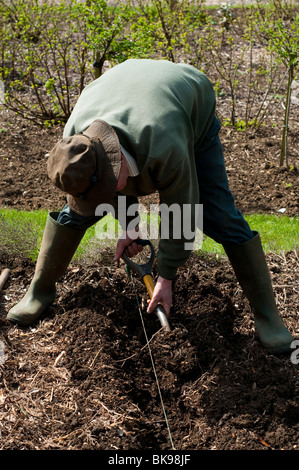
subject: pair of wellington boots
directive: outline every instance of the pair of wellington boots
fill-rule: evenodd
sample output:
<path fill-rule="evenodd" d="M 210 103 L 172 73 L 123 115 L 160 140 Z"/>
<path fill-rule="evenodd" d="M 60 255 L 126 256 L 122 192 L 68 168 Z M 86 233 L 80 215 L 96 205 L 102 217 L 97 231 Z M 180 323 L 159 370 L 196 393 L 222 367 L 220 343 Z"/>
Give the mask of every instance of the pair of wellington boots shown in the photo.
<path fill-rule="evenodd" d="M 256 232 L 254 238 L 240 245 L 232 244 L 224 246 L 226 252 L 245 295 L 249 301 L 253 311 L 257 335 L 265 348 L 271 352 L 276 353 L 289 351 L 293 338 L 283 323 L 278 313 L 271 282 L 259 235 Z M 62 225 L 56 221 L 58 213 L 51 213 L 48 217 L 33 279 L 27 292 L 22 300 L 10 310 L 7 317 L 9 321 L 22 325 L 29 325 L 35 322 L 49 305 L 54 302 L 56 291 L 56 282 L 63 275 L 73 256 L 85 232 Z"/>

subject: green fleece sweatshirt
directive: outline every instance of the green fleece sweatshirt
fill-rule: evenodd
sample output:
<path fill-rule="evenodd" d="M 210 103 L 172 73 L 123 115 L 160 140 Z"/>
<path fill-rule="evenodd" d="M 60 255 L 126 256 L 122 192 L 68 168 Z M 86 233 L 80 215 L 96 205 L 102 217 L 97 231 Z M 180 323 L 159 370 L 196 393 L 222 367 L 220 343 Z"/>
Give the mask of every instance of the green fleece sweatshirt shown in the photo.
<path fill-rule="evenodd" d="M 194 159 L 194 150 L 199 146 L 212 122 L 215 112 L 215 96 L 213 88 L 208 78 L 192 66 L 165 61 L 130 59 L 112 68 L 87 86 L 81 94 L 64 130 L 64 137 L 83 131 L 96 119 L 102 119 L 114 128 L 121 144 L 136 160 L 140 175 L 129 179 L 128 183 L 122 194 L 137 197 L 159 192 L 160 204 L 165 204 L 169 207 L 173 204 L 178 204 L 182 208 L 184 203 L 190 205 L 194 224 L 195 204 L 199 204 L 199 192 Z M 190 250 L 185 248 L 185 240 L 183 233 L 179 239 L 172 237 L 160 239 L 158 254 L 158 270 L 160 275 L 167 279 L 171 279 L 175 276 L 177 269 L 185 263 L 190 254 Z"/>

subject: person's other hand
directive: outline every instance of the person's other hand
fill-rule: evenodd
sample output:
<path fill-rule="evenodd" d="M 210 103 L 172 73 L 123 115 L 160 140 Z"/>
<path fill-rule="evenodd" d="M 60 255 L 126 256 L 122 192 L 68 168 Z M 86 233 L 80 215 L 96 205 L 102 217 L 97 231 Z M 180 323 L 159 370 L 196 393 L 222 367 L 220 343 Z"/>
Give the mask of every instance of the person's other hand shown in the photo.
<path fill-rule="evenodd" d="M 151 300 L 148 300 L 148 307 L 147 312 L 152 313 L 160 303 L 162 305 L 165 311 L 167 317 L 169 317 L 170 311 L 172 304 L 172 281 L 159 276 L 156 284 L 154 290 L 153 296 Z"/>
<path fill-rule="evenodd" d="M 134 241 L 139 238 L 139 231 L 137 230 L 133 232 L 123 232 L 122 236 L 119 239 L 117 243 L 115 255 L 113 259 L 113 261 L 118 261 L 122 256 L 124 252 L 128 257 L 132 257 L 136 255 L 143 250 L 143 246 L 139 245 Z"/>

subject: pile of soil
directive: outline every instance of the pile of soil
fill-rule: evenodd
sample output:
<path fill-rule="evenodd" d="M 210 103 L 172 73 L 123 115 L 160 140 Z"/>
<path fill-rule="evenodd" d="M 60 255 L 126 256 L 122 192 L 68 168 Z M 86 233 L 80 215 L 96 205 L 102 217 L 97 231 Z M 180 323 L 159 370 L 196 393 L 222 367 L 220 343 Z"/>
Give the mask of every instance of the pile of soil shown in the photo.
<path fill-rule="evenodd" d="M 1 449 L 52 450 L 171 450 L 172 445 L 178 450 L 296 450 L 298 445 L 299 394 L 298 367 L 298 353 L 281 357 L 268 354 L 255 337 L 253 319 L 248 305 L 227 262 L 214 257 L 192 255 L 190 263 L 179 271 L 175 287 L 174 304 L 170 319 L 171 333 L 162 330 L 155 315 L 147 315 L 142 307 L 147 297 L 144 285 L 133 274 L 133 281 L 123 267 L 92 265 L 88 267 L 73 265 L 59 283 L 57 300 L 34 327 L 22 328 L 10 325 L 5 319 L 6 312 L 24 293 L 32 276 L 34 266 L 26 260 L 11 263 L 12 273 L 1 298 L 1 338 L 5 348 L 5 362 L 1 366 L 0 411 Z M 284 256 L 272 255 L 268 259 L 280 311 L 287 326 L 298 335 L 298 285 L 296 281 L 297 253 L 293 252 Z M 1 266 L 7 265 L 7 260 L 1 260 Z M 162 403 L 168 420 L 167 428 Z M 145 325 L 146 339 L 140 314 Z"/>

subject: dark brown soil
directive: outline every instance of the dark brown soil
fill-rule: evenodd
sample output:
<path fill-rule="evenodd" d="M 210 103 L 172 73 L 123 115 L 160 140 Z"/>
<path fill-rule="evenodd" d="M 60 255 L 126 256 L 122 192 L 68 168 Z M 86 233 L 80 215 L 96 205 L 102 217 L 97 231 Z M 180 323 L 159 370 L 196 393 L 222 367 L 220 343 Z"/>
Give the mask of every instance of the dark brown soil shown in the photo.
<path fill-rule="evenodd" d="M 1 337 L 5 347 L 5 361 L 1 368 L 1 386 L 0 405 L 2 449 L 51 450 L 63 449 L 116 450 L 171 450 L 171 443 L 145 338 L 132 282 L 123 268 L 94 265 L 88 267 L 72 266 L 59 284 L 57 301 L 35 327 L 21 329 L 10 325 L 5 320 L 6 310 L 22 296 L 33 273 L 33 265 L 27 262 L 10 264 L 12 274 L 3 293 L 1 309 Z M 296 450 L 298 443 L 298 368 L 290 356 L 278 357 L 268 354 L 256 340 L 250 310 L 226 261 L 205 256 L 199 257 L 194 255 L 187 267 L 180 270 L 176 284 L 170 334 L 162 331 L 155 316 L 144 315 L 145 326 L 174 446 L 178 450 Z M 296 281 L 297 253 L 289 253 L 284 256 L 273 255 L 268 258 L 280 312 L 291 331 L 298 333 L 298 285 Z M 140 280 L 134 280 L 139 302 L 147 296 Z"/>
<path fill-rule="evenodd" d="M 135 289 L 123 265 L 116 267 L 111 263 L 84 265 L 72 264 L 58 284 L 57 300 L 34 327 L 19 328 L 8 323 L 6 317 L 7 310 L 22 297 L 33 275 L 34 265 L 28 260 L 14 256 L 0 259 L 0 268 L 10 267 L 12 273 L 1 294 L 0 323 L 0 337 L 5 350 L 4 362 L 0 367 L 0 448 L 34 450 L 170 450 L 172 438 L 174 449 L 182 450 L 294 450 L 298 448 L 299 424 L 299 402 L 298 355 L 276 357 L 266 352 L 255 337 L 252 314 L 226 258 L 194 254 L 186 266 L 180 270 L 176 280 L 170 334 L 162 331 L 155 316 L 143 316 L 169 427 L 166 422 L 137 303 L 142 306 L 147 297 L 144 285 L 135 277 Z M 238 206 L 244 213 L 259 212 L 277 214 L 278 209 L 285 208 L 288 216 L 298 216 L 298 126 L 290 134 L 290 163 L 295 169 L 278 168 L 280 137 L 278 129 L 263 128 L 257 133 L 239 132 L 223 127 L 221 134 L 225 150 L 229 180 Z M 62 129 L 41 130 L 2 109 L 0 119 L 1 138 L 0 161 L 0 206 L 21 209 L 61 209 L 65 198 L 49 184 L 45 170 L 46 156 L 62 133 Z M 283 254 L 266 254 L 280 312 L 291 332 L 298 337 L 298 253 L 294 251 Z"/>
<path fill-rule="evenodd" d="M 241 132 L 228 127 L 222 127 L 221 136 L 225 152 L 227 170 L 231 188 L 235 196 L 237 206 L 244 214 L 261 212 L 277 214 L 279 209 L 286 208 L 285 215 L 292 216 L 298 215 L 299 211 L 298 182 L 298 124 L 296 120 L 298 116 L 298 110 L 294 107 L 294 117 L 290 127 L 289 136 L 289 164 L 291 169 L 279 166 L 279 159 L 281 139 L 281 130 L 277 128 L 272 129 L 262 128 L 257 132 L 253 131 Z M 1 164 L 0 199 L 1 206 L 28 210 L 41 209 L 60 209 L 65 202 L 65 196 L 48 180 L 46 172 L 46 161 L 50 151 L 58 139 L 62 138 L 62 128 L 58 127 L 50 130 L 41 129 L 19 118 L 13 117 L 6 110 L 2 110 L 0 117 L 0 136 L 1 140 L 0 157 Z"/>

